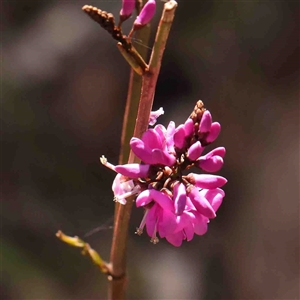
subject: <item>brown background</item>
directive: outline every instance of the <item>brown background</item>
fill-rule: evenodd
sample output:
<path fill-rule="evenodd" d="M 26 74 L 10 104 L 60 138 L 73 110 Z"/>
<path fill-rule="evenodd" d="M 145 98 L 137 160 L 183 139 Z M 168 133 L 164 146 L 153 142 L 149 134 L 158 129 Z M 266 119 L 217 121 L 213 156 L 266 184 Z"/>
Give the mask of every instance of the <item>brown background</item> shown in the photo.
<path fill-rule="evenodd" d="M 154 247 L 146 235 L 137 238 L 134 232 L 142 217 L 142 209 L 134 209 L 130 230 L 128 299 L 299 299 L 299 54 L 299 1 L 180 1 L 165 54 L 156 92 L 154 108 L 164 107 L 165 115 L 159 121 L 166 126 L 171 119 L 179 124 L 185 121 L 198 99 L 202 99 L 217 121 L 222 124 L 222 131 L 214 146 L 225 146 L 227 150 L 225 165 L 220 174 L 230 180 L 225 187 L 226 196 L 216 219 L 211 222 L 208 233 L 176 249 L 163 240 Z M 2 236 L 1 281 L 2 299 L 106 299 L 106 280 L 94 266 L 76 250 L 55 239 L 55 233 L 59 228 L 71 235 L 83 236 L 92 229 L 101 226 L 101 231 L 85 239 L 107 259 L 112 233 L 110 228 L 113 209 L 111 186 L 114 174 L 99 164 L 98 159 L 104 153 L 112 163 L 117 163 L 123 112 L 125 103 L 129 69 L 108 34 L 81 12 L 81 5 L 90 4 L 118 15 L 121 1 L 39 1 L 2 1 L 2 103 L 1 230 Z M 157 0 L 157 18 L 161 12 L 163 3 Z M 132 20 L 123 29 L 129 31 Z M 157 25 L 158 19 L 151 23 Z"/>

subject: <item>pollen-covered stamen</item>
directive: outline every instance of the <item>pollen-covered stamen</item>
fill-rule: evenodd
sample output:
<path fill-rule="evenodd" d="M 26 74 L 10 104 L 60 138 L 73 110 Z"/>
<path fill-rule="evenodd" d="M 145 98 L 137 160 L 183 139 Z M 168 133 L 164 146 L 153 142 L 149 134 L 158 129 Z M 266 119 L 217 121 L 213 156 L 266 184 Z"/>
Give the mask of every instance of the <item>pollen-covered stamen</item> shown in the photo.
<path fill-rule="evenodd" d="M 156 236 L 153 238 L 151 238 L 150 242 L 154 244 L 154 245 L 158 243 L 159 241 L 159 240 Z"/>
<path fill-rule="evenodd" d="M 136 230 L 135 234 L 139 235 L 140 237 L 142 235 L 143 231 L 144 230 L 140 228 L 136 228 Z"/>
<path fill-rule="evenodd" d="M 152 236 L 150 240 L 150 242 L 154 244 L 154 245 L 158 243 L 159 241 L 159 240 L 156 234 L 157 234 L 157 221 L 156 221 L 154 230 Z"/>
<path fill-rule="evenodd" d="M 100 160 L 101 164 L 102 164 L 108 168 L 114 171 L 115 171 L 115 166 L 108 162 L 106 157 L 103 155 L 100 157 Z"/>
<path fill-rule="evenodd" d="M 142 235 L 144 227 L 145 227 L 147 215 L 149 210 L 147 209 L 146 209 L 142 220 L 139 227 L 137 229 L 136 227 L 136 231 L 135 234 L 140 235 L 138 236 Z"/>

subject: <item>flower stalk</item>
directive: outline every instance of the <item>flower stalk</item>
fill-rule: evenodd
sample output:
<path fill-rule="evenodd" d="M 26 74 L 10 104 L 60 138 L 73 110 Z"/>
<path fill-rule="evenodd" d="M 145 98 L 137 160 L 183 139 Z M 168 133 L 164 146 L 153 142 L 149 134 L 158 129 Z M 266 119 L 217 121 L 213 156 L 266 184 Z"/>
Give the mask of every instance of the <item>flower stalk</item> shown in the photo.
<path fill-rule="evenodd" d="M 128 94 L 128 104 L 126 108 L 127 116 L 125 112 L 125 123 L 123 124 L 125 128 L 122 135 L 122 154 L 119 161 L 123 164 L 127 149 L 123 147 L 126 142 L 124 132 L 130 131 L 130 126 L 128 122 L 129 116 L 129 112 L 135 111 L 136 106 L 136 102 L 134 103 L 133 95 L 137 96 L 138 88 L 141 87 L 141 92 L 138 103 L 138 110 L 133 135 L 131 131 L 129 136 L 141 137 L 148 127 L 149 118 L 153 103 L 156 85 L 161 65 L 161 63 L 169 32 L 174 18 L 177 2 L 172 0 L 164 4 L 164 9 L 160 21 L 150 59 L 149 65 L 149 69 L 143 73 L 141 86 L 139 80 L 134 81 L 136 74 L 131 73 L 131 77 Z M 112 244 L 110 259 L 109 272 L 113 275 L 110 282 L 108 298 L 113 300 L 118 299 L 124 299 L 125 286 L 126 280 L 126 265 L 128 230 L 129 221 L 134 197 L 129 197 L 125 206 L 117 202 L 115 206 L 114 230 Z M 140 162 L 131 150 L 127 163 Z"/>

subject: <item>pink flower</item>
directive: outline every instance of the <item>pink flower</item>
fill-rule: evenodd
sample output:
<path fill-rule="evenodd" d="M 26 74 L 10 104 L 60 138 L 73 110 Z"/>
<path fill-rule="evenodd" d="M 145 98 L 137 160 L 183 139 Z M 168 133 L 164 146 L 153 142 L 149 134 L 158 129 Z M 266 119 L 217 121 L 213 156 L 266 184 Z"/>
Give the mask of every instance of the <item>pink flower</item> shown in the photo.
<path fill-rule="evenodd" d="M 174 144 L 170 137 L 172 136 L 173 128 L 172 123 L 167 129 L 161 125 L 156 125 L 153 129 L 149 129 L 143 134 L 142 139 L 134 138 L 131 139 L 130 144 L 131 148 L 135 155 L 141 159 L 144 163 L 152 165 L 162 165 L 169 166 L 173 165 L 176 161 L 176 157 L 174 152 L 172 152 L 174 148 L 173 146 Z"/>
<path fill-rule="evenodd" d="M 164 112 L 164 111 L 162 107 L 160 107 L 157 111 L 153 111 L 150 113 L 149 124 L 151 126 L 155 125 L 156 121 L 157 123 L 157 118 L 165 113 Z"/>
<path fill-rule="evenodd" d="M 118 173 L 113 182 L 112 189 L 114 193 L 114 201 L 118 202 L 124 205 L 127 203 L 126 198 L 127 198 L 136 194 L 139 192 L 140 188 L 139 186 L 135 185 L 133 181 L 120 174 L 119 175 Z"/>
<path fill-rule="evenodd" d="M 140 164 L 127 164 L 114 166 L 110 164 L 102 157 L 102 163 L 118 173 L 113 186 L 116 201 L 125 204 L 127 197 L 136 195 L 136 206 L 145 208 L 145 213 L 140 226 L 137 230 L 137 234 L 141 234 L 146 226 L 146 232 L 151 238 L 151 242 L 158 243 L 158 236 L 165 239 L 174 246 L 180 246 L 184 240 L 191 241 L 195 235 L 202 235 L 206 233 L 210 220 L 216 218 L 216 213 L 222 202 L 225 194 L 221 187 L 228 181 L 223 177 L 218 175 L 190 173 L 185 175 L 187 170 L 194 166 L 207 172 L 217 172 L 223 165 L 223 160 L 226 151 L 224 147 L 216 148 L 206 154 L 202 155 L 207 145 L 216 139 L 220 131 L 220 124 L 212 121 L 212 117 L 209 111 L 201 110 L 201 103 L 197 103 L 194 112 L 186 122 L 176 127 L 174 122 L 170 122 L 167 128 L 159 124 L 145 132 L 140 140 L 133 137 L 130 142 L 131 149 L 137 157 L 142 160 Z"/>

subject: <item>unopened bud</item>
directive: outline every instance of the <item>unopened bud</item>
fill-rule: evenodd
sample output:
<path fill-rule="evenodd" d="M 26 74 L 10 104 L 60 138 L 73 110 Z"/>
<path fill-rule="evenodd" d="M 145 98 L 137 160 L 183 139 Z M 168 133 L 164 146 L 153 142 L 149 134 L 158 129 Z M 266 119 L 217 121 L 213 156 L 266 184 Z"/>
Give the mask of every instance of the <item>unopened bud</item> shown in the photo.
<path fill-rule="evenodd" d="M 133 26 L 135 31 L 136 30 L 139 29 L 146 25 L 150 22 L 153 17 L 155 13 L 156 7 L 156 1 L 154 0 L 149 0 L 144 6 L 141 11 L 139 15 L 136 19 Z"/>
<path fill-rule="evenodd" d="M 120 23 L 123 22 L 128 19 L 131 15 L 135 7 L 136 0 L 122 0 L 122 8 L 120 12 Z"/>

